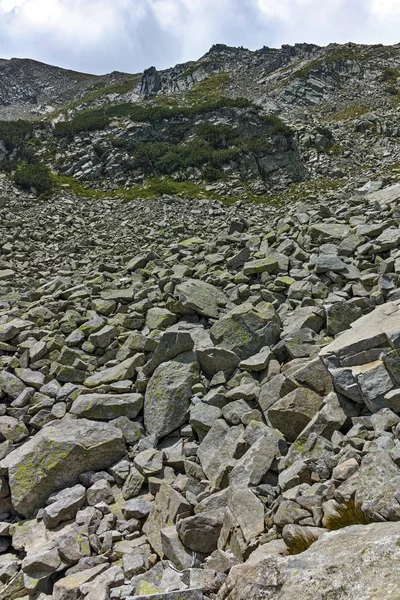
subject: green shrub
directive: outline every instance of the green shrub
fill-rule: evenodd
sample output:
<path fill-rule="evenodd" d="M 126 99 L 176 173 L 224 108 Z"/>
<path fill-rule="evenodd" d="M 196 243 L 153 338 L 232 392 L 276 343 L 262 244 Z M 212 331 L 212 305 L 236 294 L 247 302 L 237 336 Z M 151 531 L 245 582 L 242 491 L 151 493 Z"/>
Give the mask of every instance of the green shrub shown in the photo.
<path fill-rule="evenodd" d="M 209 143 L 203 140 L 196 139 L 184 144 L 172 144 L 165 142 L 144 143 L 137 146 L 134 155 L 134 161 L 135 165 L 143 170 L 145 174 L 170 175 L 180 170 L 184 170 L 188 168 L 201 168 L 206 165 L 208 165 L 216 170 L 237 156 L 240 151 L 236 149 L 215 150 Z"/>
<path fill-rule="evenodd" d="M 93 144 L 93 152 L 95 153 L 98 158 L 102 159 L 107 153 L 107 148 L 103 146 L 100 142 L 95 142 L 97 143 Z"/>
<path fill-rule="evenodd" d="M 316 129 L 317 132 L 321 135 L 325 137 L 329 140 L 333 140 L 333 136 L 334 138 L 332 131 L 326 127 L 321 126 L 317 126 Z"/>
<path fill-rule="evenodd" d="M 270 142 L 268 138 L 264 137 L 256 137 L 245 141 L 244 147 L 246 150 L 255 154 L 258 156 L 263 156 L 272 152 L 273 149 Z"/>
<path fill-rule="evenodd" d="M 29 121 L 21 120 L 15 121 L 0 121 L 0 138 L 5 144 L 8 151 L 11 152 L 17 147 L 23 146 L 22 145 L 32 133 L 33 129 L 33 125 Z"/>
<path fill-rule="evenodd" d="M 273 134 L 283 134 L 287 136 L 293 136 L 293 130 L 286 124 L 276 115 L 268 115 L 264 117 L 264 121 L 271 127 Z"/>
<path fill-rule="evenodd" d="M 23 161 L 19 163 L 15 172 L 14 179 L 15 183 L 24 189 L 29 191 L 33 188 L 40 194 L 49 194 L 53 191 L 54 183 L 51 173 L 47 166 L 40 162 L 31 162 Z"/>
<path fill-rule="evenodd" d="M 209 122 L 204 122 L 198 127 L 197 133 L 199 137 L 210 144 L 215 149 L 225 149 L 235 144 L 239 138 L 239 134 L 237 130 L 228 125 L 224 124 L 214 125 Z"/>
<path fill-rule="evenodd" d="M 242 108 L 252 106 L 252 103 L 246 99 L 235 99 L 222 97 L 217 100 L 209 101 L 191 106 L 164 106 L 152 105 L 144 106 L 139 104 L 123 103 L 112 105 L 99 109 L 99 108 L 82 111 L 69 121 L 60 122 L 55 125 L 54 132 L 56 136 L 65 138 L 72 139 L 75 134 L 86 131 L 103 130 L 108 125 L 109 119 L 116 118 L 128 118 L 133 121 L 138 122 L 145 122 L 156 123 L 168 118 L 187 117 L 203 114 L 223 108 Z"/>
<path fill-rule="evenodd" d="M 335 510 L 335 513 L 328 517 L 325 522 L 325 527 L 330 530 L 337 530 L 349 526 L 357 524 L 362 524 L 366 525 L 372 522 L 362 509 L 360 504 L 356 503 L 355 499 L 353 498 L 344 503 L 339 505 Z"/>
<path fill-rule="evenodd" d="M 393 87 L 397 85 L 397 80 L 400 76 L 400 71 L 397 69 L 393 67 L 384 67 L 382 71 L 381 80 L 382 82 L 386 83 L 390 86 L 388 87 Z"/>
<path fill-rule="evenodd" d="M 84 111 L 75 116 L 73 120 L 60 122 L 55 125 L 54 132 L 55 136 L 72 140 L 75 135 L 82 132 L 100 130 L 104 129 L 108 123 L 108 119 L 103 110 L 99 109 L 90 110 Z"/>
<path fill-rule="evenodd" d="M 291 555 L 296 555 L 301 553 L 307 550 L 314 542 L 318 540 L 318 536 L 314 534 L 307 532 L 303 532 L 291 538 L 290 542 L 287 542 L 288 554 Z"/>
<path fill-rule="evenodd" d="M 202 173 L 205 180 L 209 182 L 215 182 L 221 180 L 223 177 L 223 171 L 208 164 L 203 168 Z"/>
<path fill-rule="evenodd" d="M 115 148 L 127 148 L 128 144 L 127 140 L 125 140 L 119 137 L 111 136 L 110 139 L 111 145 Z"/>

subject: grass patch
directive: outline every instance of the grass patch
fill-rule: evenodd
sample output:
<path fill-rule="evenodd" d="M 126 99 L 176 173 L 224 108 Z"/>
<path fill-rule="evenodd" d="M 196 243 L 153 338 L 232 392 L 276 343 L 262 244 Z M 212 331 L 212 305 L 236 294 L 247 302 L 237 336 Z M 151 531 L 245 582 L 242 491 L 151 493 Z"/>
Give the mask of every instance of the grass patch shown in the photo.
<path fill-rule="evenodd" d="M 314 542 L 318 540 L 318 536 L 309 532 L 303 532 L 305 533 L 300 533 L 292 538 L 288 544 L 287 542 L 288 552 L 289 555 L 296 555 L 301 553 L 307 550 Z"/>
<path fill-rule="evenodd" d="M 328 530 L 337 530 L 349 526 L 359 524 L 367 525 L 372 522 L 362 509 L 360 504 L 356 503 L 355 499 L 353 497 L 345 503 L 340 505 L 335 509 L 335 513 L 329 516 L 326 520 L 325 525 Z"/>
<path fill-rule="evenodd" d="M 104 191 L 100 189 L 88 188 L 72 177 L 62 175 L 58 175 L 53 178 L 55 183 L 58 188 L 68 189 L 76 195 L 83 197 L 90 198 L 94 200 L 102 198 L 120 198 L 127 202 L 138 198 L 147 199 L 154 199 L 164 194 L 173 195 L 189 199 L 199 198 L 202 199 L 214 199 L 229 204 L 235 202 L 237 199 L 228 198 L 218 194 L 206 191 L 203 184 L 188 181 L 182 182 L 175 181 L 170 178 L 162 178 L 154 177 L 149 179 L 143 184 L 134 185 L 128 189 L 121 187 L 113 191 Z"/>
<path fill-rule="evenodd" d="M 250 200 L 255 203 L 272 205 L 281 207 L 290 203 L 291 202 L 308 201 L 310 196 L 337 190 L 345 183 L 346 179 L 339 179 L 335 180 L 327 177 L 320 177 L 290 184 L 285 191 L 279 194 L 258 196 L 253 195 Z M 249 192 L 251 195 L 251 190 L 249 187 Z"/>
<path fill-rule="evenodd" d="M 208 102 L 213 100 L 216 101 L 223 97 L 230 80 L 229 74 L 225 72 L 212 75 L 211 76 L 194 85 L 187 93 L 187 100 L 192 103 L 197 104 L 206 98 Z"/>
<path fill-rule="evenodd" d="M 191 199 L 200 199 L 217 200 L 227 206 L 233 205 L 238 201 L 243 199 L 243 195 L 236 197 L 225 196 L 212 191 L 206 190 L 204 184 L 190 181 L 179 182 L 167 177 L 162 178 L 156 177 L 150 178 L 143 184 L 134 185 L 127 189 L 123 187 L 121 187 L 113 191 L 104 191 L 100 189 L 89 188 L 79 182 L 75 178 L 59 174 L 53 177 L 54 184 L 56 188 L 60 188 L 67 189 L 72 192 L 77 196 L 89 198 L 94 200 L 102 198 L 114 198 L 122 199 L 125 203 L 139 198 L 152 200 L 157 198 L 164 194 L 177 196 L 182 198 Z M 272 196 L 265 196 L 261 197 L 253 194 L 248 184 L 243 184 L 246 190 L 247 201 L 251 203 L 261 202 L 265 204 L 269 204 L 276 205 L 276 199 Z"/>
<path fill-rule="evenodd" d="M 362 105 L 351 105 L 331 115 L 330 119 L 334 121 L 340 121 L 350 119 L 355 119 L 369 112 L 370 109 Z"/>

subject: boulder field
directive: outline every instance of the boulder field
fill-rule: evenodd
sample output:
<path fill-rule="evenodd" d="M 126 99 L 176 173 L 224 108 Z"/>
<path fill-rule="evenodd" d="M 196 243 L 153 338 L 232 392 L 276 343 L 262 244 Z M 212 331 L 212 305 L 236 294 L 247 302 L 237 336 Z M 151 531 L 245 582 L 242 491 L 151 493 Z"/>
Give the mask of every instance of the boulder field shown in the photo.
<path fill-rule="evenodd" d="M 326 203 L 313 201 L 279 207 L 242 204 L 227 207 L 215 201 L 186 201 L 172 197 L 160 198 L 153 209 L 163 218 L 151 224 L 145 201 L 111 205 L 107 199 L 90 203 L 67 193 L 54 201 L 39 200 L 15 190 L 3 177 L 0 232 L 0 599 L 71 600 L 136 600 L 150 595 L 158 600 L 337 599 L 398 599 L 400 543 L 400 215 L 397 195 L 381 182 Z M 64 204 L 66 218 L 55 216 Z M 338 525 L 338 511 L 347 512 Z"/>

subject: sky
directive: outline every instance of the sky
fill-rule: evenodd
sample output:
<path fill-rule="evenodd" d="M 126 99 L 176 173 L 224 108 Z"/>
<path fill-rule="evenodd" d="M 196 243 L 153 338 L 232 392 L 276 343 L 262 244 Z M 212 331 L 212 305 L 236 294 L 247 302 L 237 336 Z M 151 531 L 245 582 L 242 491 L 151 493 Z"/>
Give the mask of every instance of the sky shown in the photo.
<path fill-rule="evenodd" d="M 132 73 L 140 72 L 153 65 L 160 69 L 199 58 L 215 43 L 246 47 L 253 50 L 264 46 L 277 47 L 298 42 L 308 42 L 324 45 L 332 42 L 343 43 L 347 42 L 392 44 L 400 42 L 400 0 L 0 0 L 0 58 L 18 57 L 34 59 L 51 64 L 80 71 L 99 74 L 117 70 Z"/>

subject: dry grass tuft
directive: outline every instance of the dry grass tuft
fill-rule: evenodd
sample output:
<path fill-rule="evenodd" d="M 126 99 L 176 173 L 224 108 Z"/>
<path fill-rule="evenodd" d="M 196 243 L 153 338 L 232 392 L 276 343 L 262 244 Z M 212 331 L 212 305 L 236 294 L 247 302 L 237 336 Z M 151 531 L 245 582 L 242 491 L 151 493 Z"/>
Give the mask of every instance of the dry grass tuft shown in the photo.
<path fill-rule="evenodd" d="M 367 525 L 372 522 L 362 509 L 360 504 L 356 503 L 355 499 L 352 498 L 346 502 L 340 505 L 336 509 L 336 513 L 328 517 L 325 522 L 325 527 L 330 530 L 337 530 L 349 526 L 359 524 Z"/>

